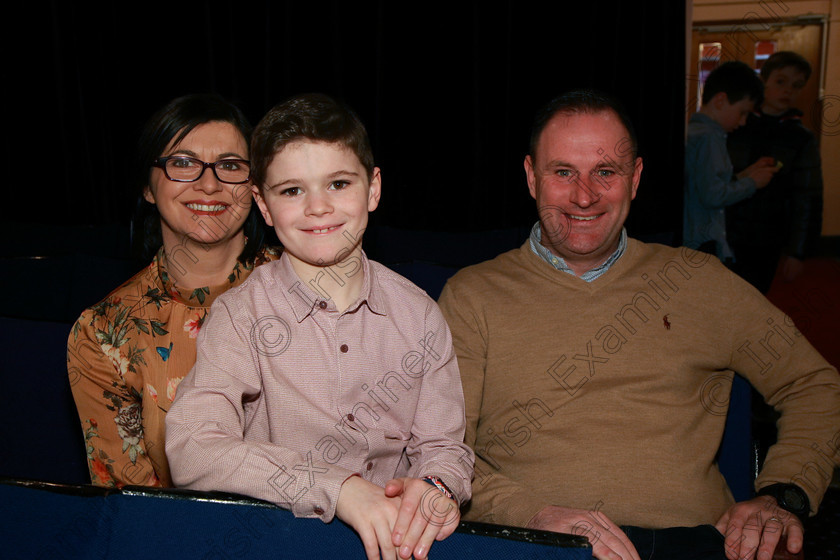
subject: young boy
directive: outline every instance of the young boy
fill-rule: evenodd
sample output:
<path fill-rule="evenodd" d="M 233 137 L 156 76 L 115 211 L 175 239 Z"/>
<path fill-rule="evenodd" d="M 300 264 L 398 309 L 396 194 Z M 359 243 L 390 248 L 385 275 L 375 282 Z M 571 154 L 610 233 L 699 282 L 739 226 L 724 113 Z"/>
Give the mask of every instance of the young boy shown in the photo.
<path fill-rule="evenodd" d="M 218 299 L 199 335 L 197 363 L 181 384 L 167 418 L 167 453 L 176 485 L 197 489 L 231 491 L 271 501 L 301 517 L 317 517 L 328 523 L 336 515 L 360 533 L 368 558 L 426 558 L 433 540 L 442 540 L 454 531 L 460 518 L 458 506 L 470 498 L 474 456 L 463 442 L 465 425 L 463 393 L 449 330 L 435 302 L 409 281 L 365 257 L 361 244 L 369 213 L 379 205 L 381 181 L 363 125 L 351 111 L 324 95 L 310 94 L 292 98 L 269 111 L 254 131 L 251 150 L 254 196 L 265 219 L 285 247 L 281 259 Z"/>
<path fill-rule="evenodd" d="M 723 261 L 732 260 L 733 254 L 727 242 L 724 208 L 748 197 L 767 185 L 776 168 L 771 157 L 760 158 L 735 176 L 726 148 L 726 135 L 745 123 L 747 115 L 762 98 L 762 84 L 751 68 L 742 62 L 725 62 L 709 74 L 704 86 L 701 109 L 690 118 L 685 156 L 685 186 L 683 242 L 686 246 L 715 254 Z"/>
<path fill-rule="evenodd" d="M 754 196 L 727 209 L 727 229 L 729 241 L 736 258 L 733 270 L 765 294 L 769 289 L 781 259 L 781 271 L 785 279 L 792 280 L 802 268 L 802 260 L 813 251 L 821 233 L 823 190 L 819 149 L 816 136 L 801 124 L 802 112 L 792 106 L 812 73 L 810 64 L 799 54 L 787 50 L 770 55 L 761 69 L 761 77 L 764 83 L 764 99 L 759 108 L 749 116 L 746 124 L 728 138 L 729 153 L 735 170 L 740 171 L 757 157 L 768 156 L 775 159 L 780 169 L 767 186 Z"/>

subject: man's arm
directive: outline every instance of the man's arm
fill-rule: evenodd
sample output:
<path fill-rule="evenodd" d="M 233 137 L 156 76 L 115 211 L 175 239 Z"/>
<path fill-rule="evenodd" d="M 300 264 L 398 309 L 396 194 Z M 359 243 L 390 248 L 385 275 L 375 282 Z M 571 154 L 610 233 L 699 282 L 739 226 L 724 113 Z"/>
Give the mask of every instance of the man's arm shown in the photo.
<path fill-rule="evenodd" d="M 481 450 L 476 450 L 472 500 L 466 511 L 469 519 L 501 524 L 587 536 L 593 546 L 593 556 L 599 560 L 640 560 L 637 552 L 624 533 L 603 514 L 551 505 L 540 492 L 539 481 L 530 486 L 505 476 L 491 466 L 482 455 Z M 464 390 L 466 417 L 465 443 L 475 450 L 477 428 L 481 416 L 487 349 L 489 334 L 481 310 L 471 304 L 461 291 L 456 277 L 445 285 L 438 302 L 451 330 Z M 597 518 L 597 527 L 591 522 Z M 502 332 L 495 336 L 505 336 Z"/>
<path fill-rule="evenodd" d="M 840 442 L 840 377 L 835 369 L 827 363 L 794 326 L 793 322 L 755 290 L 735 275 L 730 273 L 730 316 L 739 318 L 730 324 L 733 339 L 731 368 L 746 376 L 754 386 L 780 414 L 777 443 L 771 447 L 755 484 L 758 491 L 774 484 L 794 484 L 804 491 L 810 506 L 810 514 L 815 514 L 838 460 L 837 453 Z M 781 535 L 787 535 L 787 550 L 796 554 L 802 547 L 802 524 L 796 516 L 782 508 L 773 496 L 761 496 L 731 507 L 716 524 L 725 537 L 728 558 L 751 558 L 766 553 L 771 555 Z"/>

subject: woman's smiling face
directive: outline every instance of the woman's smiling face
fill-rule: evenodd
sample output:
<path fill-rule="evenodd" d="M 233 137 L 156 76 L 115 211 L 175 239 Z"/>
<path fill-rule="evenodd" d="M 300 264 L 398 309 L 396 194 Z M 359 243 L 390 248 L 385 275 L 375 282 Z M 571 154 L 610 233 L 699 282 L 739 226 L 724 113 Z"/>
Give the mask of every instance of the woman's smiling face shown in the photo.
<path fill-rule="evenodd" d="M 162 169 L 156 167 L 151 170 L 149 184 L 144 194 L 146 200 L 156 205 L 161 219 L 161 227 L 164 243 L 171 246 L 183 243 L 185 239 L 202 244 L 218 244 L 228 242 L 243 235 L 242 229 L 252 203 L 250 184 L 232 184 L 220 182 L 212 169 L 205 169 L 200 178 L 193 182 L 180 182 L 169 180 Z M 214 162 L 226 159 L 248 160 L 248 152 L 246 140 L 235 126 L 227 122 L 213 121 L 197 125 L 178 144 L 170 143 L 161 156 L 187 156 L 206 162 Z"/>

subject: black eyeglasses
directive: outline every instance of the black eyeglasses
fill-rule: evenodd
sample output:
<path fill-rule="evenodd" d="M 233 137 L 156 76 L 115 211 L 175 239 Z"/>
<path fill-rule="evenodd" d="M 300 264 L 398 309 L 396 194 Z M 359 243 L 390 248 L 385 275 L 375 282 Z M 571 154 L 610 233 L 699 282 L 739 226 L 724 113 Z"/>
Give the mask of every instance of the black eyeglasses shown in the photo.
<path fill-rule="evenodd" d="M 157 158 L 151 165 L 162 169 L 169 180 L 177 182 L 193 182 L 199 180 L 206 169 L 212 168 L 217 179 L 221 182 L 231 184 L 239 184 L 246 183 L 250 177 L 250 162 L 242 159 L 225 159 L 214 162 L 204 162 L 195 158 L 184 156 L 169 156 Z"/>

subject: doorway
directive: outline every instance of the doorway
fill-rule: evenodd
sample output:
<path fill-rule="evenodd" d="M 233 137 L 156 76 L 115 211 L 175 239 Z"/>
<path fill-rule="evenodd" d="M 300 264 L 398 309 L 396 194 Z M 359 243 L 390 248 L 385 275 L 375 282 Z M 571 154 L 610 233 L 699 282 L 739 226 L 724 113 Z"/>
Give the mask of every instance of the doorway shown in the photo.
<path fill-rule="evenodd" d="M 823 27 L 821 23 L 777 22 L 770 23 L 741 23 L 705 25 L 695 22 L 692 30 L 691 57 L 688 73 L 690 82 L 689 113 L 695 112 L 699 107 L 703 83 L 709 72 L 723 62 L 737 60 L 747 63 L 758 72 L 766 59 L 776 51 L 793 51 L 801 55 L 810 63 L 812 71 L 811 76 L 797 99 L 796 107 L 803 112 L 802 124 L 820 137 L 820 122 L 819 89 L 821 81 L 821 52 Z"/>

